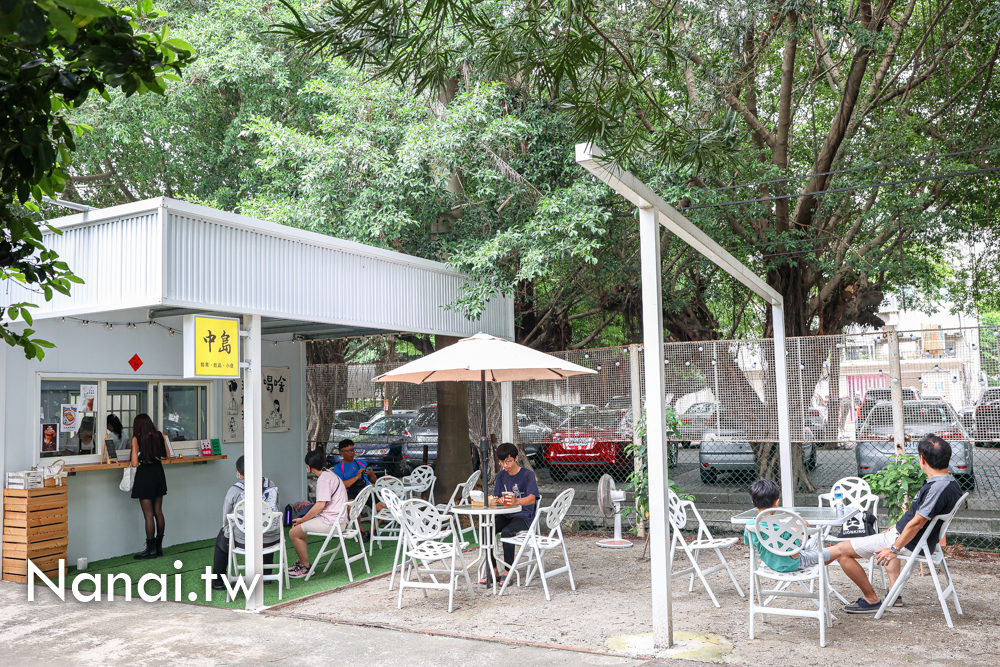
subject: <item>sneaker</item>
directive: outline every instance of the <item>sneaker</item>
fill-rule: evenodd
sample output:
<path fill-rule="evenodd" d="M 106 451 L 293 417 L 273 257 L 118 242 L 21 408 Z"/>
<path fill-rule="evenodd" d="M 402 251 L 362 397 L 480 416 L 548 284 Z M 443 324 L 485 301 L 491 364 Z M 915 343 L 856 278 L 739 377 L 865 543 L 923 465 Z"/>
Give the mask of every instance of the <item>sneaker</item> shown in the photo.
<path fill-rule="evenodd" d="M 881 601 L 874 603 L 868 603 L 864 597 L 860 597 L 855 603 L 845 606 L 844 611 L 850 614 L 856 614 L 877 613 L 881 605 Z"/>
<path fill-rule="evenodd" d="M 289 567 L 288 576 L 291 578 L 299 579 L 307 576 L 310 569 L 298 562 L 290 568 Z"/>
<path fill-rule="evenodd" d="M 898 596 L 895 601 L 893 605 L 895 607 L 903 607 L 903 600 L 901 596 Z"/>

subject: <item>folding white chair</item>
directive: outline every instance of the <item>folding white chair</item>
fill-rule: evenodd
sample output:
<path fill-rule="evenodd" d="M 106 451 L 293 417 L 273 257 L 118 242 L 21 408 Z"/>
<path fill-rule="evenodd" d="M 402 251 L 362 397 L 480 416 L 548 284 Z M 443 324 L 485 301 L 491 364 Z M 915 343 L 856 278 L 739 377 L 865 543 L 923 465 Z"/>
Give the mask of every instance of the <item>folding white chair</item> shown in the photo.
<path fill-rule="evenodd" d="M 830 612 L 828 574 L 821 556 L 817 565 L 801 570 L 789 572 L 777 572 L 767 567 L 760 558 L 756 548 L 751 547 L 749 638 L 755 639 L 755 616 L 777 615 L 812 618 L 818 619 L 820 626 L 820 647 L 825 647 L 827 626 L 832 624 L 832 616 Z M 799 554 L 813 535 L 820 554 L 823 548 L 823 528 L 809 528 L 797 513 L 784 509 L 774 508 L 761 511 L 748 529 L 756 534 L 763 549 L 780 556 L 793 556 Z M 787 597 L 812 599 L 819 609 L 774 608 L 769 604 L 775 597 Z M 761 579 L 770 579 L 778 583 L 776 590 L 762 590 Z M 791 585 L 797 583 L 803 591 L 787 590 Z M 767 601 L 761 600 L 764 595 L 769 596 Z M 819 584 L 815 587 L 811 586 L 814 581 Z M 810 586 L 806 587 L 805 582 L 810 582 Z"/>
<path fill-rule="evenodd" d="M 412 493 L 419 495 L 424 493 L 428 493 L 427 501 L 434 505 L 434 488 L 436 481 L 436 477 L 433 468 L 428 465 L 423 465 L 414 469 L 412 473 L 402 479 L 403 482 L 412 486 Z"/>
<path fill-rule="evenodd" d="M 576 590 L 570 563 L 561 528 L 561 524 L 571 505 L 575 492 L 572 487 L 560 493 L 549 507 L 538 509 L 530 527 L 527 531 L 522 531 L 512 538 L 501 538 L 501 542 L 520 546 L 499 594 L 502 595 L 518 567 L 528 567 L 524 586 L 528 586 L 536 573 L 541 579 L 546 600 L 550 602 L 551 598 L 547 582 L 548 578 L 564 573 L 568 574 L 572 591 Z M 543 560 L 545 552 L 560 547 L 564 558 L 564 566 L 546 572 Z M 540 525 L 543 518 L 549 531 L 546 536 L 541 533 Z M 521 559 L 526 550 L 530 550 L 530 557 L 521 563 Z M 520 574 L 518 573 L 518 585 L 520 585 Z"/>
<path fill-rule="evenodd" d="M 401 505 L 403 501 L 392 488 L 384 488 L 381 493 L 382 501 L 386 506 L 387 512 L 400 527 L 400 533 L 395 552 L 391 574 L 389 590 L 393 589 L 397 569 L 402 569 L 401 556 L 404 543 L 408 538 L 403 524 L 401 512 Z"/>
<path fill-rule="evenodd" d="M 470 493 L 474 488 L 479 479 L 481 471 L 477 470 L 470 475 L 466 482 L 457 485 L 447 504 L 439 504 L 435 507 L 440 511 L 446 514 L 450 514 L 453 507 L 466 505 L 470 505 Z M 464 534 L 471 531 L 476 544 L 479 544 L 478 533 L 476 529 L 473 517 L 469 516 L 470 527 L 466 528 L 462 528 L 461 517 L 456 517 L 460 538 L 464 539 Z"/>
<path fill-rule="evenodd" d="M 671 579 L 690 574 L 689 592 L 692 592 L 696 574 L 701 581 L 717 609 L 720 605 L 706 579 L 707 575 L 723 570 L 727 572 L 740 597 L 746 597 L 720 549 L 732 547 L 740 539 L 736 537 L 720 539 L 713 538 L 693 502 L 680 499 L 676 493 L 669 489 L 669 518 L 672 528 L 673 537 L 671 546 L 670 557 L 671 568 L 674 561 L 675 552 L 679 546 L 691 565 L 686 569 L 671 573 Z M 687 511 L 688 507 L 698 522 L 698 532 L 694 541 L 688 543 L 681 533 L 688 521 Z M 720 563 L 702 571 L 697 560 L 701 552 L 707 550 L 714 550 Z"/>
<path fill-rule="evenodd" d="M 954 627 L 947 603 L 949 596 L 953 599 L 957 615 L 963 614 L 952 578 L 942 549 L 936 544 L 928 545 L 927 540 L 935 523 L 940 523 L 941 529 L 938 539 L 944 539 L 951 522 L 969 495 L 964 493 L 949 514 L 935 516 L 928 522 L 927 527 L 913 552 L 901 554 L 897 557 L 902 561 L 906 561 L 895 583 L 887 594 L 875 618 L 880 619 L 887 608 L 891 607 L 910 577 L 915 566 L 919 562 L 925 563 L 929 569 L 948 628 Z M 942 588 L 936 567 L 939 563 L 942 567 L 942 573 L 947 583 L 946 587 Z"/>
<path fill-rule="evenodd" d="M 306 535 L 325 536 L 324 542 L 314 559 L 304 581 L 308 581 L 314 573 L 325 555 L 331 555 L 323 572 L 328 571 L 338 553 L 342 553 L 350 581 L 353 582 L 351 563 L 360 559 L 364 560 L 366 572 L 371 573 L 360 526 L 359 517 L 367 505 L 372 490 L 372 486 L 365 486 L 353 501 L 347 502 L 341 509 L 336 520 L 326 533 L 312 532 L 306 532 Z M 346 545 L 347 540 L 355 540 L 360 548 L 360 553 L 348 557 Z M 327 548 L 330 542 L 335 537 L 339 540 L 331 548 Z M 340 520 L 347 512 L 347 523 L 342 525 Z"/>
<path fill-rule="evenodd" d="M 237 556 L 243 554 L 245 562 L 245 548 L 237 547 L 235 540 L 236 528 L 246 536 L 245 499 L 235 505 L 233 512 L 227 516 L 229 527 L 229 557 L 227 565 L 227 577 L 230 583 L 235 582 L 241 570 L 245 571 L 247 566 L 239 564 Z M 283 599 L 283 587 L 290 587 L 288 572 L 288 565 L 284 539 L 284 530 L 281 529 L 278 543 L 263 548 L 262 554 L 278 553 L 278 563 L 269 565 L 265 564 L 264 569 L 277 569 L 277 573 L 273 574 L 262 573 L 261 582 L 278 581 L 279 587 L 279 600 Z M 261 520 L 261 530 L 262 534 L 266 533 L 276 522 L 280 524 L 282 517 L 281 512 L 274 512 L 265 504 L 262 511 Z M 232 599 L 227 590 L 227 600 Z"/>
<path fill-rule="evenodd" d="M 853 508 L 859 510 L 858 519 L 863 521 L 863 513 L 867 511 L 877 518 L 880 497 L 872 492 L 869 483 L 860 477 L 846 477 L 837 481 L 831 488 L 830 493 L 818 494 L 818 506 L 823 508 L 825 500 L 831 508 L 834 502 L 834 490 L 837 485 L 841 486 L 845 508 Z M 880 575 L 883 590 L 887 588 L 885 571 L 876 561 L 874 554 L 868 561 L 859 563 L 867 572 L 869 581 L 874 585 L 874 575 L 877 570 Z M 848 541 L 852 538 L 841 538 L 832 533 L 835 529 L 839 532 L 840 528 L 829 526 L 824 530 L 824 541 L 830 543 Z M 842 603 L 849 605 L 849 601 L 833 587 L 832 591 Z M 839 561 L 835 561 L 830 565 L 840 567 Z M 876 523 L 876 533 L 878 528 Z"/>
<path fill-rule="evenodd" d="M 376 481 L 371 497 L 371 510 L 372 516 L 369 543 L 369 555 L 373 554 L 374 547 L 376 542 L 381 550 L 383 541 L 399 541 L 400 525 L 387 508 L 377 512 L 377 502 L 384 501 L 382 497 L 382 490 L 387 488 L 392 489 L 395 494 L 401 498 L 405 496 L 405 488 L 403 482 L 398 478 L 386 475 Z"/>
<path fill-rule="evenodd" d="M 453 517 L 442 514 L 432 504 L 420 499 L 409 499 L 400 505 L 401 530 L 405 536 L 399 540 L 402 547 L 402 567 L 397 608 L 401 609 L 404 589 L 410 587 L 423 589 L 425 598 L 427 589 L 449 590 L 448 612 L 452 613 L 454 594 L 460 573 L 464 576 L 470 596 L 475 597 L 474 591 L 462 551 L 466 544 L 458 538 Z M 444 569 L 433 569 L 428 566 L 435 562 L 442 562 Z M 448 582 L 438 581 L 437 575 L 448 575 Z M 430 575 L 429 582 L 422 579 L 424 574 Z M 414 574 L 417 578 L 416 582 L 409 578 Z"/>

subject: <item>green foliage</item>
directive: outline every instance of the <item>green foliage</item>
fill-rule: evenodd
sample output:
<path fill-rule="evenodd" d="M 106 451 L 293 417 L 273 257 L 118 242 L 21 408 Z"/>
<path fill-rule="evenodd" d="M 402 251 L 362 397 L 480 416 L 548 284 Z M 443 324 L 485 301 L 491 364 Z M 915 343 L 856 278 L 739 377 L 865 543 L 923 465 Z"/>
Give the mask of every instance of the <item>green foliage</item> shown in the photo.
<path fill-rule="evenodd" d="M 880 507 L 887 511 L 890 521 L 894 523 L 903 515 L 910 501 L 926 480 L 926 476 L 920 468 L 919 461 L 914 455 L 894 456 L 892 461 L 880 471 L 865 477 L 871 487 L 873 493 L 881 497 Z"/>
<path fill-rule="evenodd" d="M 56 253 L 43 247 L 41 228 L 23 207 L 37 211 L 44 195 L 57 197 L 69 181 L 67 172 L 77 139 L 87 128 L 67 120 L 68 112 L 83 104 L 93 90 L 106 97 L 108 88 L 119 88 L 126 96 L 151 92 L 163 95 L 167 83 L 195 58 L 191 47 L 182 40 L 170 37 L 166 25 L 159 32 L 141 33 L 138 22 L 159 17 L 150 0 L 142 0 L 136 8 L 117 9 L 95 0 L 5 0 L 0 3 L 0 207 L 0 280 L 14 279 L 50 300 L 55 292 L 68 294 L 72 284 L 81 282 Z M 22 347 L 27 358 L 41 358 L 51 344 L 33 337 L 33 329 L 14 330 L 6 323 L 0 323 L 0 334 L 9 345 Z M 19 303 L 0 309 L 0 318 L 21 319 L 31 325 L 30 303 Z"/>
<path fill-rule="evenodd" d="M 627 505 L 622 510 L 623 515 L 636 514 L 641 522 L 649 517 L 649 480 L 645 415 L 644 414 L 636 428 L 640 438 L 640 443 L 630 442 L 626 447 L 626 452 L 629 456 L 638 457 L 641 462 L 641 467 L 629 475 L 626 488 L 633 493 L 635 501 L 634 505 Z M 680 420 L 671 407 L 666 408 L 666 417 L 668 438 L 672 435 L 680 439 Z M 694 496 L 685 493 L 673 478 L 669 478 L 669 488 L 683 500 L 694 500 Z"/>

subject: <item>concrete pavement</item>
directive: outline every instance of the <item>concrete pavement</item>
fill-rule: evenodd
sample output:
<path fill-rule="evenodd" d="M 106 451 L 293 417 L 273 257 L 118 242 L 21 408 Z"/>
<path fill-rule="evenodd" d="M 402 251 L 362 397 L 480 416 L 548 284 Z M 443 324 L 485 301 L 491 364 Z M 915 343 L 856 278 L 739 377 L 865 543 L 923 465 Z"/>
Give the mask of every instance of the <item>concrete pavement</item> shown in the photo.
<path fill-rule="evenodd" d="M 291 618 L 251 614 L 178 603 L 146 603 L 139 600 L 92 603 L 78 603 L 68 590 L 66 603 L 43 587 L 36 589 L 36 602 L 28 602 L 26 586 L 0 581 L 0 663 L 6 667 L 32 667 L 51 664 L 67 667 L 96 665 L 140 667 L 165 665 L 206 666 L 257 664 L 280 664 L 306 667 L 344 663 L 372 666 L 405 665 L 409 667 L 467 667 L 474 659 L 478 665 L 516 664 L 520 667 L 563 666 L 638 667 L 643 661 L 566 651 L 348 626 Z"/>

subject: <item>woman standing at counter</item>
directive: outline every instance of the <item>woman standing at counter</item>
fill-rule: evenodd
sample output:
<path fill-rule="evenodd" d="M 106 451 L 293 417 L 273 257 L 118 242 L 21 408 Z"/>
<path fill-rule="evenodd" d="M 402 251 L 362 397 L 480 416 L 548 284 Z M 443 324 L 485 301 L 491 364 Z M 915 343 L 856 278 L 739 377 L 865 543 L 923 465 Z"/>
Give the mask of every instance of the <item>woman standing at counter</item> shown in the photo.
<path fill-rule="evenodd" d="M 146 414 L 138 414 L 133 421 L 131 448 L 131 465 L 136 466 L 135 477 L 131 497 L 140 500 L 145 522 L 146 546 L 144 551 L 134 556 L 136 560 L 157 558 L 162 555 L 162 543 L 165 525 L 162 510 L 162 501 L 167 492 L 166 481 L 161 459 L 169 457 L 169 442 L 164 434 L 157 431 L 150 417 Z"/>

